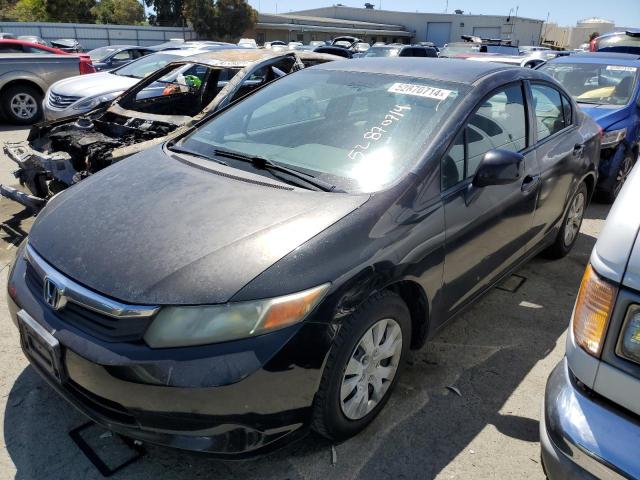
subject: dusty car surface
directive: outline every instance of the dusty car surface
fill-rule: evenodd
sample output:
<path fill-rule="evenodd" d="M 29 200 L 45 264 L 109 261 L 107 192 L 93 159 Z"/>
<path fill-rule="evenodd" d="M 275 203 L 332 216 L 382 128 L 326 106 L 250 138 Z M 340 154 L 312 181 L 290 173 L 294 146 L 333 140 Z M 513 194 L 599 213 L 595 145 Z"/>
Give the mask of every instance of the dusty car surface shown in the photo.
<path fill-rule="evenodd" d="M 25 353 L 33 366 L 64 397 L 96 422 L 135 439 L 229 456 L 256 454 L 302 434 L 310 427 L 333 441 L 361 432 L 383 408 L 399 378 L 409 349 L 419 348 L 444 325 L 522 263 L 545 248 L 556 258 L 567 254 L 575 243 L 586 205 L 595 186 L 600 137 L 596 123 L 580 111 L 560 84 L 541 72 L 497 64 L 424 58 L 394 58 L 335 61 L 294 73 L 272 83 L 176 137 L 102 171 L 57 196 L 41 211 L 8 276 L 9 308 L 21 331 Z"/>
<path fill-rule="evenodd" d="M 547 382 L 540 428 L 541 452 L 546 474 L 550 480 L 581 479 L 640 479 L 640 464 L 637 453 L 640 436 L 640 302 L 640 245 L 638 238 L 640 223 L 640 169 L 635 167 L 608 215 L 605 225 L 594 247 L 580 287 L 567 335 L 565 356 L 552 372 Z"/>
<path fill-rule="evenodd" d="M 178 134 L 217 110 L 273 80 L 303 68 L 336 59 L 334 56 L 309 52 L 290 52 L 279 54 L 263 50 L 237 50 L 209 52 L 172 62 L 127 90 L 106 108 L 56 121 L 40 123 L 32 128 L 27 141 L 4 144 L 4 153 L 19 166 L 15 176 L 30 190 L 31 196 L 7 186 L 0 186 L 0 194 L 37 210 L 53 195 L 88 176 L 118 161 L 153 145 L 162 143 L 169 134 Z M 291 108 L 305 108 L 300 104 Z"/>

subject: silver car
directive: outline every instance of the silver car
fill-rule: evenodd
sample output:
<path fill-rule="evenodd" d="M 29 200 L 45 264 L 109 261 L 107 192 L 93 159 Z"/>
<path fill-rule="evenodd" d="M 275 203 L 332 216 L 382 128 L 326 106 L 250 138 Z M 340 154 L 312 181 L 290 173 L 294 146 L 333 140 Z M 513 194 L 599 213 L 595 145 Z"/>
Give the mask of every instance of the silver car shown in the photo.
<path fill-rule="evenodd" d="M 623 188 L 607 219 L 605 226 L 594 248 L 583 278 L 567 335 L 566 356 L 553 371 L 548 379 L 540 428 L 542 459 L 548 479 L 598 478 L 607 479 L 640 478 L 640 461 L 638 457 L 640 434 L 640 245 L 638 238 L 640 222 L 640 168 L 636 167 Z"/>
<path fill-rule="evenodd" d="M 173 61 L 203 52 L 199 49 L 182 49 L 148 55 L 109 72 L 100 72 L 90 75 L 81 75 L 67 78 L 52 84 L 46 93 L 43 105 L 44 120 L 54 120 L 87 112 L 101 105 L 112 101 L 122 93 L 142 79 Z"/>

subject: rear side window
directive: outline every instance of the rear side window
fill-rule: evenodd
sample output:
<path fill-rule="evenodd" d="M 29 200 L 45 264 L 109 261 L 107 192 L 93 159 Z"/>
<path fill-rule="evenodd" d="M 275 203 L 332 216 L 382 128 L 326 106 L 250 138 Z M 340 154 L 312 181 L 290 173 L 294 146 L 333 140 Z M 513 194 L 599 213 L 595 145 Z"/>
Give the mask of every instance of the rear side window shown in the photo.
<path fill-rule="evenodd" d="M 560 92 L 556 89 L 548 85 L 538 84 L 533 84 L 531 87 L 536 120 L 536 127 L 538 140 L 541 140 L 554 134 L 565 128 L 566 124 L 565 117 L 565 108 L 563 105 Z"/>
<path fill-rule="evenodd" d="M 481 160 L 488 151 L 498 149 L 517 151 L 523 150 L 527 145 L 527 138 L 526 113 L 521 85 L 513 84 L 497 91 L 481 103 L 464 128 L 457 136 L 449 152 L 444 158 L 442 168 L 442 189 L 450 188 L 461 181 L 474 175 Z"/>
<path fill-rule="evenodd" d="M 422 48 L 413 48 L 413 56 L 416 57 L 427 57 L 427 54 L 426 49 Z"/>

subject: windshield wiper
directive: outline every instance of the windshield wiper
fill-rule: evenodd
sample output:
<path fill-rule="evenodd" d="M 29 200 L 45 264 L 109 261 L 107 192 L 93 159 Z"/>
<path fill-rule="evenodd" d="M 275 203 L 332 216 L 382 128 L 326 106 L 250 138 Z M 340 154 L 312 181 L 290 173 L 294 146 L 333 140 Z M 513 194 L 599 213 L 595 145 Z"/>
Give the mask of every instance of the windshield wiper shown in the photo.
<path fill-rule="evenodd" d="M 588 104 L 595 105 L 604 105 L 604 103 L 600 102 L 593 101 L 577 100 L 575 101 L 578 103 Z"/>
<path fill-rule="evenodd" d="M 218 163 L 222 165 L 228 166 L 227 162 L 218 159 L 212 158 L 209 156 L 178 146 L 175 144 L 170 144 L 166 147 L 171 151 L 177 153 L 185 154 L 193 156 Z"/>
<path fill-rule="evenodd" d="M 275 175 L 274 172 L 284 173 L 290 176 L 300 180 L 314 187 L 318 190 L 329 192 L 340 192 L 340 190 L 336 190 L 336 186 L 321 180 L 313 176 L 284 166 L 273 162 L 263 157 L 250 155 L 231 150 L 216 148 L 213 153 L 219 156 L 251 163 L 255 168 L 269 171 L 277 177 L 282 179 L 280 175 Z M 300 186 L 305 187 L 298 182 L 295 182 Z"/>

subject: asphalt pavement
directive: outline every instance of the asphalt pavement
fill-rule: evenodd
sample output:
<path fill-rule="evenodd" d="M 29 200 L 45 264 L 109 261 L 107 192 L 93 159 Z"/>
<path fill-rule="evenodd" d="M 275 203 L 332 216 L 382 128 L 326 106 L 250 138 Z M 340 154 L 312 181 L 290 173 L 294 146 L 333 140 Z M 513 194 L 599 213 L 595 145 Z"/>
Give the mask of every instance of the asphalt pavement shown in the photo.
<path fill-rule="evenodd" d="M 536 258 L 516 273 L 527 279 L 515 293 L 494 289 L 478 304 L 445 327 L 426 347 L 413 353 L 398 387 L 380 416 L 361 434 L 336 446 L 312 434 L 276 452 L 251 461 L 225 462 L 199 455 L 148 445 L 146 456 L 111 477 L 115 479 L 296 479 L 521 479 L 544 479 L 539 456 L 538 422 L 547 375 L 564 354 L 565 332 L 585 265 L 608 212 L 608 205 L 594 204 L 588 208 L 579 238 L 570 256 L 558 261 Z M 0 479 L 96 479 L 103 478 L 67 434 L 86 420 L 43 382 L 22 356 L 17 331 L 9 318 L 4 293 L 0 297 L 0 411 L 3 415 L 0 436 Z M 6 199 L 0 199 L 0 289 L 5 292 L 7 267 L 34 220 L 29 213 Z M 113 460 L 121 454 L 116 438 L 95 427 L 86 434 L 99 453 Z M 28 129 L 0 125 L 0 141 L 16 141 L 26 138 Z M 16 185 L 11 162 L 0 153 L 0 184 Z"/>

